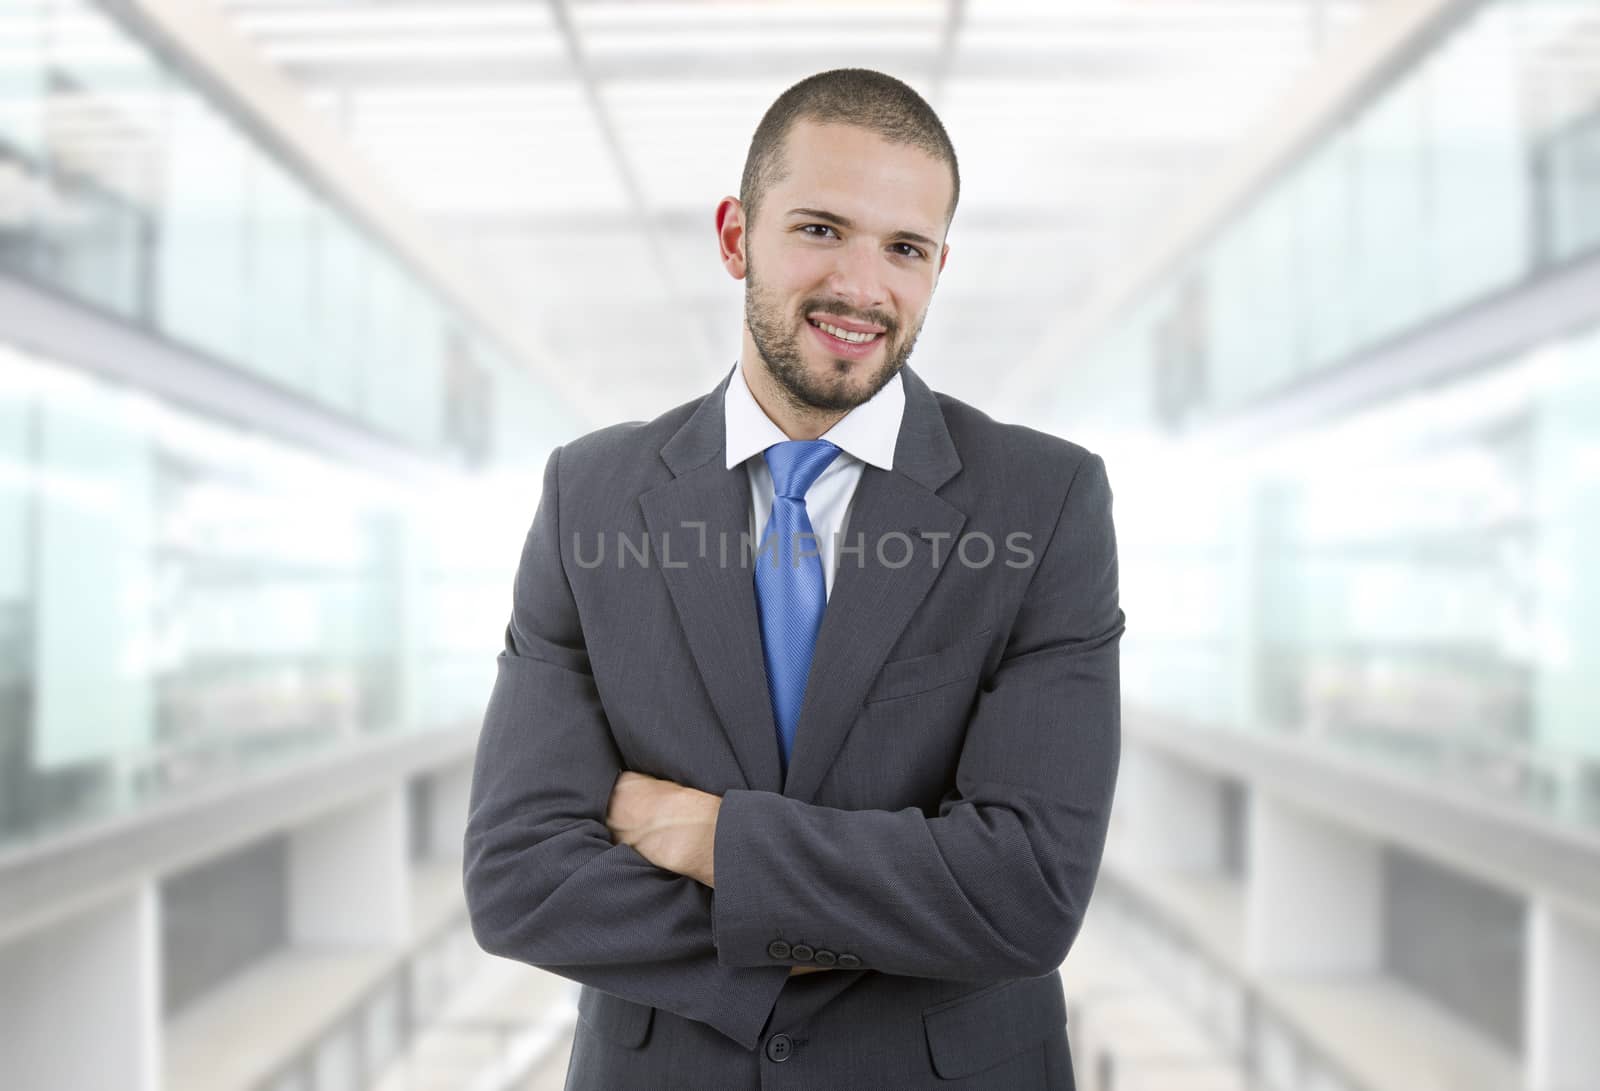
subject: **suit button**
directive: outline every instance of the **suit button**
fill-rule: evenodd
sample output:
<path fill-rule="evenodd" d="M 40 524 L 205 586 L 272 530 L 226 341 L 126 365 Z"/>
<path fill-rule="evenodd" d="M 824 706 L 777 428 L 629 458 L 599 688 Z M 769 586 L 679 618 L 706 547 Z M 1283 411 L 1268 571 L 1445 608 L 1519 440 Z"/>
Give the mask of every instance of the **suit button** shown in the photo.
<path fill-rule="evenodd" d="M 775 959 L 785 959 L 789 957 L 791 952 L 790 945 L 784 941 L 780 940 L 776 940 L 771 943 L 767 949 L 770 956 Z"/>
<path fill-rule="evenodd" d="M 765 1051 L 768 1059 L 780 1063 L 788 1060 L 792 1054 L 792 1041 L 788 1035 L 780 1033 L 769 1038 Z"/>
<path fill-rule="evenodd" d="M 817 965 L 828 967 L 832 966 L 837 962 L 837 957 L 834 952 L 824 949 L 819 949 L 815 951 L 814 960 Z"/>
<path fill-rule="evenodd" d="M 838 955 L 837 964 L 839 968 L 853 969 L 861 966 L 861 960 L 855 955 L 848 953 L 843 953 Z"/>
<path fill-rule="evenodd" d="M 812 959 L 815 951 L 810 946 L 803 944 L 796 944 L 791 947 L 790 952 L 791 957 L 797 960 L 804 961 L 808 961 Z"/>

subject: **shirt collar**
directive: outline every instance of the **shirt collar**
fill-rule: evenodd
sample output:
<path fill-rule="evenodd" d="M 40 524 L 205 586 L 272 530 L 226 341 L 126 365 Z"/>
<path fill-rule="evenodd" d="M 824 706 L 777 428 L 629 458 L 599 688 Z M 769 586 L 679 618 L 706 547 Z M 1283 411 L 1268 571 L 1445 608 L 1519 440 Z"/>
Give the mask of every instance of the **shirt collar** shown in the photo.
<path fill-rule="evenodd" d="M 893 455 L 897 442 L 905 404 L 905 396 L 901 373 L 897 372 L 872 398 L 851 410 L 820 437 L 830 441 L 855 458 L 886 470 L 893 469 Z M 724 393 L 726 467 L 731 469 L 774 444 L 788 441 L 788 437 L 766 414 L 749 389 L 738 363 Z"/>

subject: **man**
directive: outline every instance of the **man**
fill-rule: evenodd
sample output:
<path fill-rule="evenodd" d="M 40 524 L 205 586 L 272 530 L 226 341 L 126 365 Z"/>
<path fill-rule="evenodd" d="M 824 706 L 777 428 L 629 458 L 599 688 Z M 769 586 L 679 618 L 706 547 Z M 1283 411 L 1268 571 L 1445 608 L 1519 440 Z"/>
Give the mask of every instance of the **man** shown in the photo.
<path fill-rule="evenodd" d="M 1081 924 L 1100 860 L 1118 763 L 1120 610 L 1110 488 L 1100 457 L 1066 440 L 1007 424 L 932 390 L 906 365 L 943 265 L 959 184 L 955 154 L 937 116 L 909 87 L 883 74 L 853 68 L 814 75 L 784 92 L 756 129 L 738 197 L 721 201 L 715 222 L 724 267 L 747 284 L 741 359 L 712 392 L 652 420 L 604 428 L 554 451 L 514 582 L 512 613 L 478 750 L 466 839 L 466 889 L 475 936 L 485 949 L 582 982 L 568 1089 L 1072 1089 L 1059 966 Z"/>

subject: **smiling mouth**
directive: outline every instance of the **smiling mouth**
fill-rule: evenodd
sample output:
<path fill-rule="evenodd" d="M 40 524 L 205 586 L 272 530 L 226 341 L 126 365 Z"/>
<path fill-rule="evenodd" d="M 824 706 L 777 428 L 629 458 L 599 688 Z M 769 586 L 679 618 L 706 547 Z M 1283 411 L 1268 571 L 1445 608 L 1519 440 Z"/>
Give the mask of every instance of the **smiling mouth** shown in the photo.
<path fill-rule="evenodd" d="M 883 331 L 865 332 L 851 330 L 831 324 L 825 320 L 814 319 L 808 317 L 807 322 L 813 327 L 830 337 L 845 344 L 855 346 L 864 346 L 872 344 L 883 336 Z"/>

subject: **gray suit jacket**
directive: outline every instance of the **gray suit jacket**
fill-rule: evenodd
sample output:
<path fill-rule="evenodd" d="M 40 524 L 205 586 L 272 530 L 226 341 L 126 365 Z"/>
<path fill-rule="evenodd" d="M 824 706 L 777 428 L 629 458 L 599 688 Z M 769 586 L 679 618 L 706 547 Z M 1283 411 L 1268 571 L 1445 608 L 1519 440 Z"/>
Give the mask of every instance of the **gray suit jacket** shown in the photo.
<path fill-rule="evenodd" d="M 754 596 L 747 542 L 750 494 L 745 468 L 724 466 L 723 382 L 712 392 L 652 420 L 606 427 L 554 450 L 514 581 L 511 617 L 476 756 L 466 837 L 465 884 L 472 926 L 482 948 L 583 983 L 567 1088 L 938 1088 L 1071 1089 L 1072 1083 L 1059 967 L 1081 925 L 1099 866 L 1119 759 L 1119 598 L 1111 493 L 1101 457 L 1064 439 L 994 419 L 933 390 L 905 367 L 906 405 L 891 472 L 867 465 L 857 490 L 841 557 L 824 615 L 786 779 L 781 773 Z M 604 823 L 610 790 L 628 768 L 723 796 L 714 845 L 715 890 L 654 866 L 630 846 L 614 844 Z M 789 967 L 808 962 L 833 968 L 791 978 Z"/>

